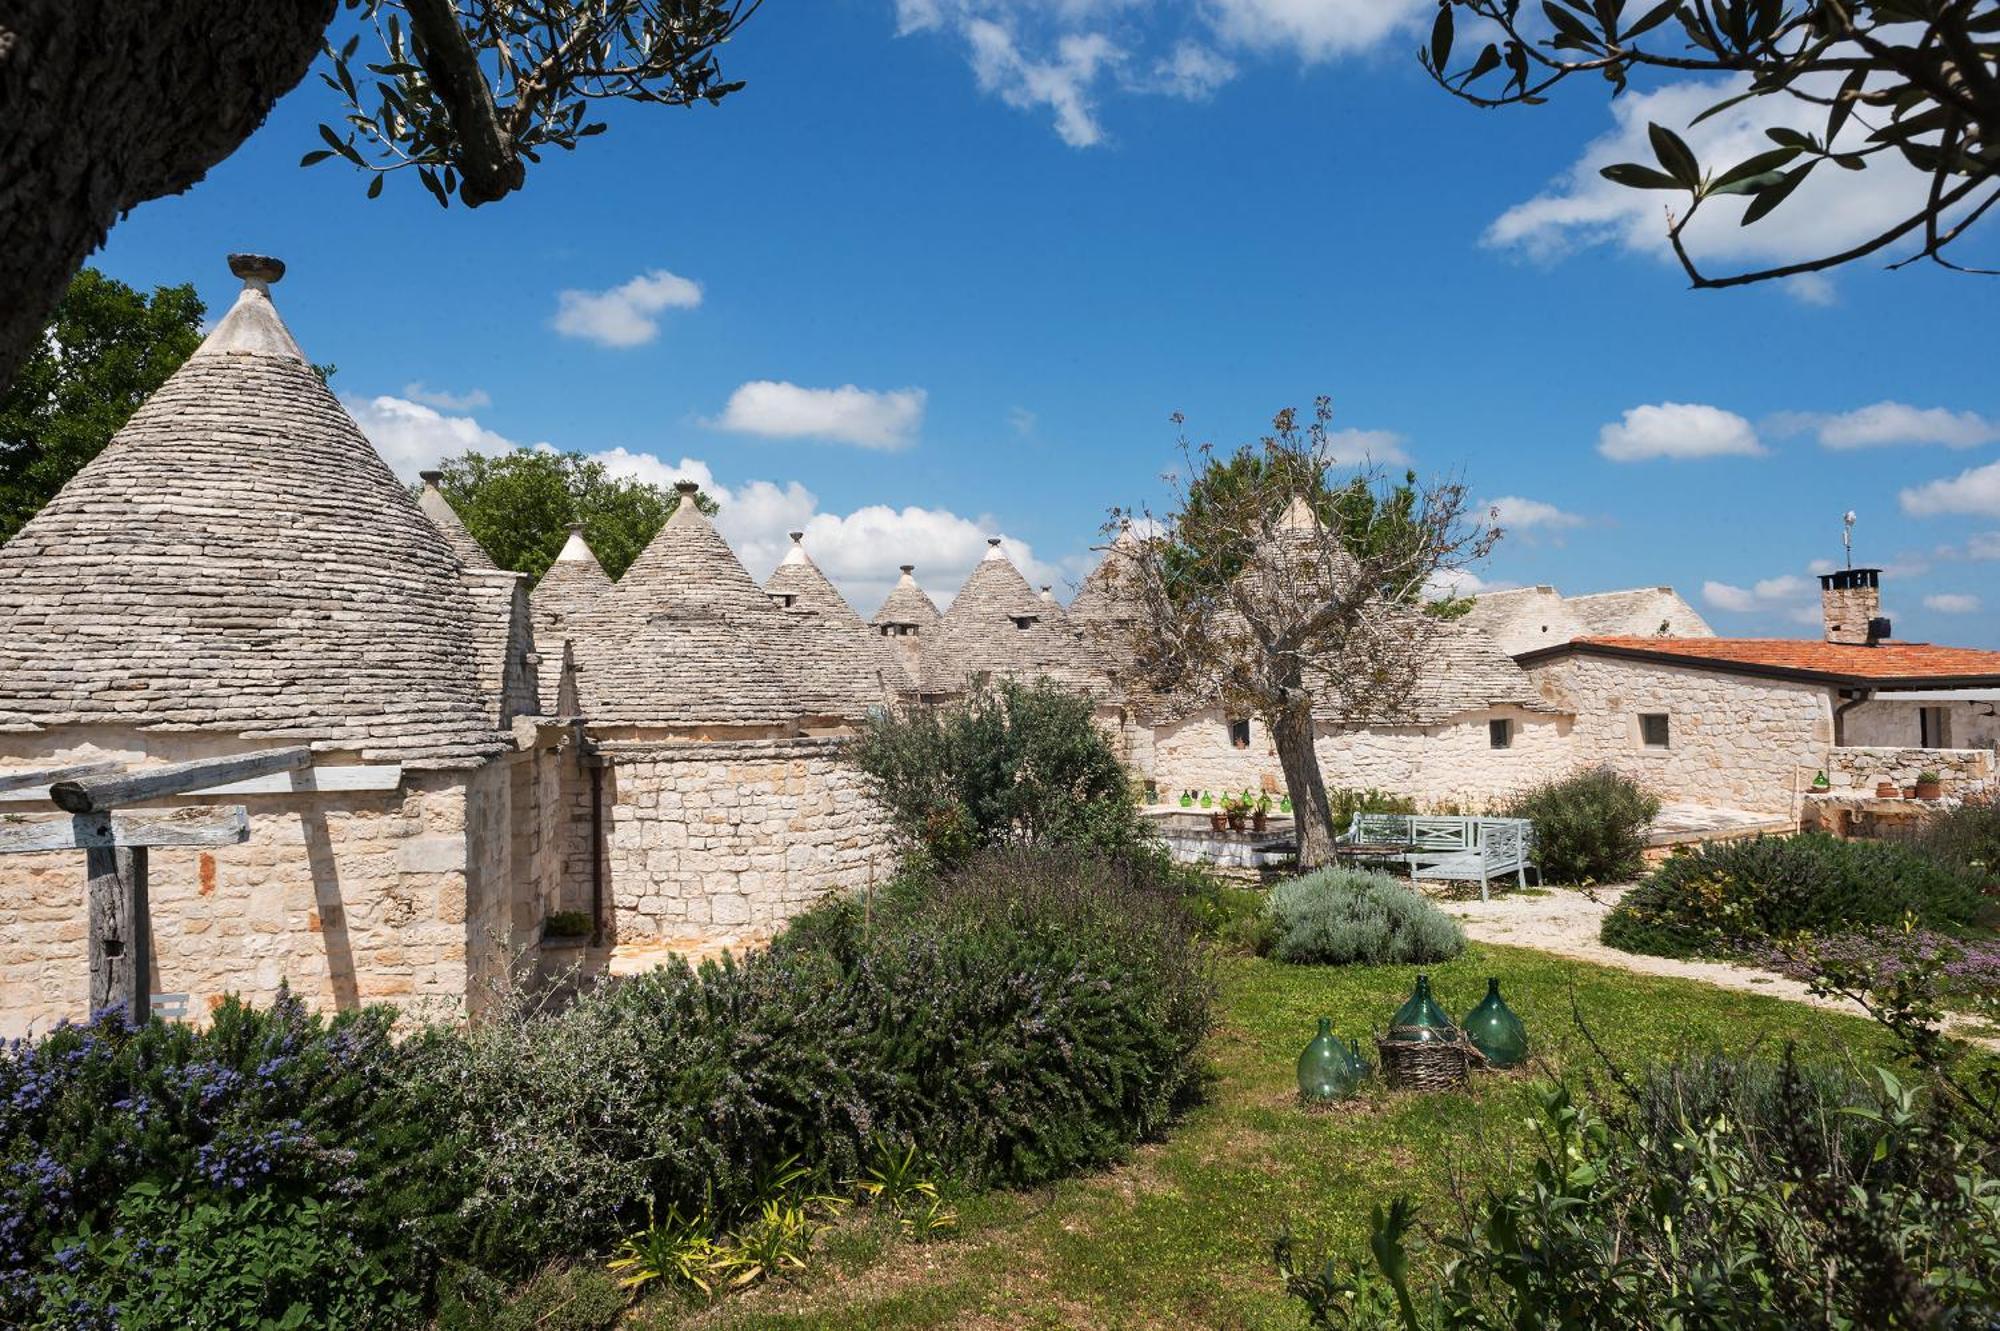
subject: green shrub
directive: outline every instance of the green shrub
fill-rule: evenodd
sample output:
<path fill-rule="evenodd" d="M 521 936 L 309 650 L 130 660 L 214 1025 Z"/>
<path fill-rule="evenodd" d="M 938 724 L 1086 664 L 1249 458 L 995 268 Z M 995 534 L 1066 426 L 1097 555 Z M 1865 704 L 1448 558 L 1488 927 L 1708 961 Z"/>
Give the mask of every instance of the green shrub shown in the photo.
<path fill-rule="evenodd" d="M 1107 736 L 1095 723 L 1090 699 L 1046 680 L 1028 684 L 1006 680 L 953 706 L 914 708 L 877 714 L 855 742 L 851 756 L 868 775 L 906 845 L 940 867 L 960 865 L 982 848 L 1009 846 L 1082 847 L 1127 857 L 1151 845 L 1151 832 L 1139 815 L 1135 789 Z"/>
<path fill-rule="evenodd" d="M 435 1254 L 451 1242 L 458 1192 L 452 1165 L 466 1148 L 439 1127 L 429 1103 L 404 1085 L 404 1056 L 389 1035 L 394 1012 L 380 1008 L 324 1021 L 285 991 L 267 1010 L 225 1001 L 206 1030 L 154 1022 L 132 1030 L 115 1015 L 57 1029 L 38 1042 L 10 1044 L 0 1055 L 0 1324 L 12 1326 L 120 1326 L 403 1325 L 418 1321 Z"/>
<path fill-rule="evenodd" d="M 2000 1314 L 2000 1186 L 1993 1181 L 1993 1144 L 1948 1103 L 1926 1103 L 1887 1073 L 1873 1095 L 1835 1079 L 1802 1076 L 1787 1058 L 1763 1068 L 1677 1069 L 1647 1078 L 1602 1109 L 1557 1086 L 1541 1091 L 1539 1152 L 1527 1181 L 1471 1202 L 1434 1259 L 1417 1242 L 1414 1209 L 1402 1199 L 1376 1211 L 1370 1256 L 1301 1266 L 1288 1239 L 1276 1245 L 1280 1272 L 1316 1327 L 1507 1331 L 1523 1327 L 1737 1328 L 1990 1326 Z"/>
<path fill-rule="evenodd" d="M 1538 785 L 1508 805 L 1506 815 L 1531 821 L 1535 833 L 1535 863 L 1546 881 L 1584 884 L 1628 881 L 1642 872 L 1646 832 L 1659 810 L 1659 801 L 1635 781 L 1608 768 L 1594 768 Z"/>
<path fill-rule="evenodd" d="M 1270 936 L 1269 954 L 1278 960 L 1298 964 L 1424 964 L 1450 959 L 1464 948 L 1464 934 L 1456 921 L 1403 883 L 1380 872 L 1327 868 L 1280 884 L 1271 891 L 1264 908 Z"/>
<path fill-rule="evenodd" d="M 1764 940 L 1806 933 L 1828 935 L 1906 923 L 1948 929 L 1974 923 L 1985 905 L 1975 883 L 1964 873 L 1910 846 L 1891 842 L 1840 841 L 1818 832 L 1791 837 L 1765 837 L 1704 845 L 1671 858 L 1624 896 L 1601 926 L 1601 941 L 1624 950 L 1672 957 L 1737 953 Z"/>
<path fill-rule="evenodd" d="M 615 1276 L 595 1262 L 583 1265 L 551 1267 L 539 1272 L 516 1288 L 483 1288 L 476 1294 L 458 1289 L 447 1292 L 435 1321 L 436 1331 L 611 1331 L 631 1301 Z"/>

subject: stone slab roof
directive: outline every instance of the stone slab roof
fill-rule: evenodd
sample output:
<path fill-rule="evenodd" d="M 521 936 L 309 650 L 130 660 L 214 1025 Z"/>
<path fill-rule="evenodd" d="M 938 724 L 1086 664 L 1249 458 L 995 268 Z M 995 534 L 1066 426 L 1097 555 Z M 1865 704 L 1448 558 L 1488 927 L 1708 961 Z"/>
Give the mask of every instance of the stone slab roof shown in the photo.
<path fill-rule="evenodd" d="M 619 581 L 568 622 L 576 647 L 579 698 L 584 715 L 597 724 L 639 726 L 774 726 L 815 718 L 857 719 L 890 696 L 889 685 L 877 675 L 862 631 L 836 631 L 811 616 L 786 614 L 759 588 L 694 502 L 694 488 L 684 483 L 675 513 Z"/>
<path fill-rule="evenodd" d="M 501 739 L 482 692 L 474 607 L 459 578 L 460 561 L 320 380 L 273 309 L 264 277 L 252 277 L 234 307 L 194 354 L 131 419 L 106 448 L 0 551 L 0 726 L 22 728 L 77 723 L 210 731 L 301 742 L 420 767 L 475 764 L 500 751 Z"/>
<path fill-rule="evenodd" d="M 475 636 L 479 652 L 480 682 L 489 714 L 498 728 L 505 729 L 515 717 L 535 715 L 542 711 L 537 642 L 533 629 L 527 575 L 495 569 L 488 571 L 467 569 L 460 577 L 473 604 Z M 553 678 L 547 686 L 551 705 L 558 680 Z"/>
<path fill-rule="evenodd" d="M 1054 616 L 1004 553 L 996 537 L 950 606 L 924 653 L 924 691 L 931 693 L 962 693 L 982 676 L 1031 680 L 1043 677 L 1098 698 L 1112 693 L 1112 679 L 1066 619 Z"/>
<path fill-rule="evenodd" d="M 1608 637 L 1585 637 L 1565 645 L 1523 655 L 1523 664 L 1533 664 L 1574 653 L 1609 656 L 1698 668 L 1856 686 L 1928 688 L 2000 685 L 2000 652 L 1889 640 L 1871 646 L 1788 639 Z"/>
<path fill-rule="evenodd" d="M 864 622 L 810 557 L 802 544 L 803 532 L 789 532 L 792 543 L 781 562 L 766 581 L 765 590 L 781 605 L 815 612 L 829 622 L 856 629 L 865 628 Z"/>
<path fill-rule="evenodd" d="M 1565 604 L 1583 626 L 1582 636 L 1713 637 L 1715 632 L 1673 588 L 1662 586 L 1566 597 Z"/>
<path fill-rule="evenodd" d="M 1480 593 L 1460 622 L 1486 633 L 1503 651 L 1511 655 L 1565 642 L 1588 632 L 1564 598 L 1552 587 L 1544 585 Z"/>
<path fill-rule="evenodd" d="M 428 470 L 420 473 L 419 507 L 438 529 L 446 542 L 470 571 L 493 571 L 498 567 L 465 526 L 442 492 L 439 484 L 443 475 L 442 471 Z"/>
<path fill-rule="evenodd" d="M 942 617 L 936 606 L 914 579 L 914 565 L 902 565 L 900 578 L 869 623 L 878 627 L 888 624 L 915 624 L 920 630 L 928 630 L 939 624 Z"/>
<path fill-rule="evenodd" d="M 552 666 L 569 631 L 569 621 L 591 605 L 614 585 L 584 538 L 582 524 L 572 524 L 562 550 L 536 584 L 530 596 L 535 641 L 546 666 Z M 554 715 L 561 678 L 559 669 L 545 668 L 539 671 L 544 714 Z"/>

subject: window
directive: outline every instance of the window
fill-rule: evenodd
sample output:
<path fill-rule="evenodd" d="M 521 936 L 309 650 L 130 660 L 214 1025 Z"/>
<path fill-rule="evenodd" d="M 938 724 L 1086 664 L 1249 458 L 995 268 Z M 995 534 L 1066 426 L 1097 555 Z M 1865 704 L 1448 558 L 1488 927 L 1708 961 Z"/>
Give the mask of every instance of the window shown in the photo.
<path fill-rule="evenodd" d="M 1511 719 L 1502 718 L 1489 720 L 1489 744 L 1492 749 L 1507 749 L 1511 747 L 1513 732 L 1513 723 Z"/>
<path fill-rule="evenodd" d="M 1663 749 L 1670 747 L 1670 727 L 1668 713 L 1644 713 L 1639 715 L 1640 738 L 1643 747 Z"/>
<path fill-rule="evenodd" d="M 1028 630 L 1038 622 L 1039 617 L 1031 614 L 1026 616 L 1013 616 L 1013 622 L 1018 630 Z"/>
<path fill-rule="evenodd" d="M 1228 721 L 1229 740 L 1234 748 L 1248 748 L 1250 744 L 1250 723 L 1248 719 Z"/>
<path fill-rule="evenodd" d="M 1925 748 L 1951 748 L 1951 743 L 1948 710 L 1941 706 L 1921 706 L 1919 710 L 1919 746 Z"/>

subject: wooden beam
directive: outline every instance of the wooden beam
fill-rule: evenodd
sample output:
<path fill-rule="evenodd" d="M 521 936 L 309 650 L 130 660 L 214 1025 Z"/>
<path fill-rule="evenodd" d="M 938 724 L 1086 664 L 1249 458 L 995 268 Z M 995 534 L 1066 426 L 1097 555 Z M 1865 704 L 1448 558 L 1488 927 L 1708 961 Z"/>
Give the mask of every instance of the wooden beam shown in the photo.
<path fill-rule="evenodd" d="M 148 894 L 148 851 L 144 846 L 128 848 L 94 847 L 87 850 L 88 952 L 90 979 L 90 1010 L 94 1013 L 113 1006 L 122 1007 L 129 1024 L 141 1024 L 150 1016 L 151 948 Z"/>
<path fill-rule="evenodd" d="M 311 766 L 311 749 L 298 746 L 180 763 L 113 774 L 90 776 L 58 782 L 50 786 L 50 798 L 61 808 L 75 814 L 92 813 L 162 797 L 186 794 L 207 787 Z"/>
<path fill-rule="evenodd" d="M 292 771 L 234 781 L 184 792 L 186 796 L 231 796 L 328 792 L 387 791 L 400 788 L 404 772 L 400 764 L 355 764 L 330 767 L 308 767 Z M 0 804 L 46 802 L 51 799 L 45 786 L 0 791 Z"/>
<path fill-rule="evenodd" d="M 194 806 L 149 810 L 125 810 L 79 815 L 0 814 L 0 854 L 82 849 L 91 850 L 153 846 L 176 847 L 209 847 L 239 844 L 248 840 L 249 832 L 246 809 L 240 806 Z"/>
<path fill-rule="evenodd" d="M 82 762 L 47 768 L 0 772 L 0 793 L 27 792 L 24 798 L 46 798 L 46 788 L 58 781 L 119 770 L 125 765 L 117 760 L 106 759 Z"/>

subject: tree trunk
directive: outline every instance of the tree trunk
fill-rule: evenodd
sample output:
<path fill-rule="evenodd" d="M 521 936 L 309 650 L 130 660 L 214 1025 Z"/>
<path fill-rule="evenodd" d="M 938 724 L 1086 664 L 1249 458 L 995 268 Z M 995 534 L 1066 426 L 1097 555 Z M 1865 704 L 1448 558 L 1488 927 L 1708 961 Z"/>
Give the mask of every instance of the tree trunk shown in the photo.
<path fill-rule="evenodd" d="M 259 128 L 277 99 L 300 81 L 317 55 L 337 0 L 150 0 L 146 4 L 101 0 L 0 0 L 0 394 L 39 337 L 71 278 L 124 212 L 150 199 L 187 190 Z"/>
<path fill-rule="evenodd" d="M 1300 871 L 1308 871 L 1330 862 L 1333 856 L 1335 830 L 1332 825 L 1332 815 L 1314 744 L 1314 727 L 1309 700 L 1298 700 L 1273 713 L 1268 720 L 1292 803 Z"/>

